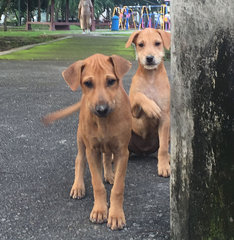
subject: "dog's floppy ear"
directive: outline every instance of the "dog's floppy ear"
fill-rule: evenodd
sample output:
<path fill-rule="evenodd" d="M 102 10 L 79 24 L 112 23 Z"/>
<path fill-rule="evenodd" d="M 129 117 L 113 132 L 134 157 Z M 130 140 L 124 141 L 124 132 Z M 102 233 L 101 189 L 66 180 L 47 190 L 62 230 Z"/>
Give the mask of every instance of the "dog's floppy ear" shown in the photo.
<path fill-rule="evenodd" d="M 130 62 L 122 57 L 121 57 L 117 55 L 112 55 L 110 58 L 110 59 L 114 66 L 114 70 L 116 75 L 117 75 L 118 79 L 122 79 L 122 78 L 130 69 L 132 65 L 131 62 Z"/>
<path fill-rule="evenodd" d="M 135 43 L 136 39 L 140 32 L 141 31 L 136 31 L 132 33 L 129 38 L 125 46 L 127 49 L 131 44 L 132 43 L 136 44 Z"/>
<path fill-rule="evenodd" d="M 64 79 L 69 86 L 72 90 L 72 91 L 76 91 L 78 88 L 80 84 L 81 76 L 82 71 L 84 67 L 84 61 L 80 60 L 81 61 L 78 61 L 69 66 L 67 69 L 62 72 L 62 75 Z"/>
<path fill-rule="evenodd" d="M 169 50 L 171 43 L 171 33 L 158 29 L 157 30 L 159 34 L 160 34 L 163 41 L 164 47 L 168 50 Z"/>

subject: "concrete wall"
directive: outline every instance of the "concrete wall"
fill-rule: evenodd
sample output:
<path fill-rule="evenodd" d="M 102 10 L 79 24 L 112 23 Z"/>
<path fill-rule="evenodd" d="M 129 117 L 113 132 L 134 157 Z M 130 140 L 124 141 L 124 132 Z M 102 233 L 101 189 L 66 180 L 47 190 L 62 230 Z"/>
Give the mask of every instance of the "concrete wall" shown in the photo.
<path fill-rule="evenodd" d="M 173 0 L 171 4 L 172 22 L 172 49 L 171 72 L 172 76 L 171 91 L 172 96 L 171 103 L 172 107 L 171 114 L 171 165 L 172 169 L 171 180 L 171 239 L 189 239 L 193 240 L 200 239 L 234 239 L 234 150 L 233 136 L 234 124 L 233 120 L 234 106 L 234 1 L 228 0 Z"/>

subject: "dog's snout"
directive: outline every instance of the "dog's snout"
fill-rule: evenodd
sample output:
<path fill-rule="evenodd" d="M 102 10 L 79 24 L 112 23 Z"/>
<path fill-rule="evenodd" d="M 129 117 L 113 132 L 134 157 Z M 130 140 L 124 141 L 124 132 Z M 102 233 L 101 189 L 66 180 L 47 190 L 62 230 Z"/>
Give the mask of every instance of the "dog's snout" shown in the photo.
<path fill-rule="evenodd" d="M 106 104 L 98 104 L 97 106 L 96 104 L 95 111 L 96 115 L 100 117 L 106 117 L 109 111 L 109 106 Z"/>
<path fill-rule="evenodd" d="M 152 63 L 154 58 L 151 54 L 150 56 L 147 56 L 146 59 L 147 63 Z"/>

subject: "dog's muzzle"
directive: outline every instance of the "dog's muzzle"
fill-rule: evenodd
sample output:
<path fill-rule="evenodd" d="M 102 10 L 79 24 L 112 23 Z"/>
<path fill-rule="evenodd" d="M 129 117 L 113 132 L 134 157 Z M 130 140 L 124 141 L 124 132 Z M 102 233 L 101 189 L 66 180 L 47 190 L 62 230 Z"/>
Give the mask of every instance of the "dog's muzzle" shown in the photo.
<path fill-rule="evenodd" d="M 95 110 L 94 113 L 99 117 L 105 117 L 110 113 L 110 109 L 108 105 L 109 104 L 98 104 L 95 106 Z"/>
<path fill-rule="evenodd" d="M 146 65 L 149 66 L 153 66 L 157 65 L 155 61 L 155 60 L 154 56 L 150 55 L 146 56 Z"/>
<path fill-rule="evenodd" d="M 156 59 L 154 56 L 150 55 L 148 55 L 147 57 L 146 55 L 144 67 L 147 69 L 153 69 L 157 68 L 157 67 L 161 61 L 161 57 L 160 59 Z"/>
<path fill-rule="evenodd" d="M 147 64 L 151 65 L 152 64 L 154 63 L 154 57 L 152 56 L 147 56 L 146 59 Z"/>

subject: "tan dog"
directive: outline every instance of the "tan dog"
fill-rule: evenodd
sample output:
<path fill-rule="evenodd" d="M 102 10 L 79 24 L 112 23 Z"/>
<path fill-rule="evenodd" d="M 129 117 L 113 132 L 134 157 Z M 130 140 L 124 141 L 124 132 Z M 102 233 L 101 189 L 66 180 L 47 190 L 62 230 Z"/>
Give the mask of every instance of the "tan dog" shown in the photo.
<path fill-rule="evenodd" d="M 78 7 L 78 17 L 80 21 L 80 25 L 82 30 L 83 30 L 83 33 L 85 33 L 85 30 L 90 31 L 91 23 L 91 19 L 92 15 L 93 7 L 91 0 L 80 0 Z"/>
<path fill-rule="evenodd" d="M 118 229 L 122 229 L 126 223 L 123 209 L 124 189 L 125 176 L 129 154 L 128 147 L 131 135 L 131 109 L 129 100 L 122 84 L 122 77 L 131 68 L 131 63 L 121 57 L 115 55 L 108 57 L 100 54 L 96 54 L 82 61 L 77 61 L 69 67 L 63 73 L 63 78 L 74 92 L 80 85 L 83 93 L 81 101 L 63 110 L 50 114 L 44 118 L 45 123 L 50 123 L 55 120 L 68 115 L 80 108 L 79 123 L 77 135 L 78 149 L 78 153 L 75 163 L 75 179 L 70 193 L 71 197 L 80 199 L 85 196 L 84 174 L 86 159 L 87 159 L 91 173 L 94 197 L 94 205 L 90 217 L 90 221 L 98 223 L 102 223 L 106 221 L 108 216 L 108 225 L 113 230 Z M 106 193 L 102 178 L 102 155 L 103 153 L 104 175 L 106 180 L 114 184 L 111 193 L 109 215 L 108 215 Z M 115 172 L 115 176 L 112 170 L 112 156 L 114 162 Z"/>
<path fill-rule="evenodd" d="M 138 154 L 158 152 L 158 174 L 164 177 L 168 177 L 170 174 L 170 157 L 168 151 L 170 131 L 170 87 L 165 67 L 163 62 L 164 48 L 169 49 L 170 47 L 170 33 L 160 30 L 149 28 L 132 33 L 127 42 L 125 47 L 129 47 L 133 42 L 135 45 L 139 63 L 137 71 L 132 80 L 129 94 L 133 118 L 132 119 L 132 129 L 133 129 L 131 141 L 129 146 L 129 150 Z"/>

